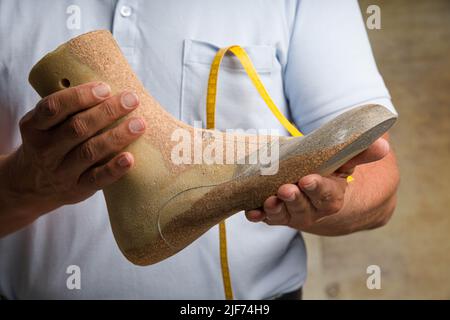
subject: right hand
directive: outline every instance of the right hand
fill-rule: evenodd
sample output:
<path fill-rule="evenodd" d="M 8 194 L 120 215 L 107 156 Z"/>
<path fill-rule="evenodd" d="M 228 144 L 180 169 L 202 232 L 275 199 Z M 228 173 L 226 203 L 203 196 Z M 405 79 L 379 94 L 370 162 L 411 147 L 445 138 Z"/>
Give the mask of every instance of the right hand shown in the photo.
<path fill-rule="evenodd" d="M 138 96 L 130 92 L 124 92 L 111 97 L 111 88 L 106 83 L 94 82 L 70 88 L 52 94 L 41 100 L 34 109 L 27 113 L 20 121 L 20 128 L 23 144 L 10 158 L 10 189 L 21 206 L 37 216 L 55 209 L 63 205 L 77 203 L 89 197 L 99 190 L 118 180 L 133 166 L 134 160 L 132 153 L 120 151 L 137 139 L 145 132 L 146 124 L 142 117 L 132 117 L 111 128 L 106 128 L 135 109 L 139 106 Z"/>

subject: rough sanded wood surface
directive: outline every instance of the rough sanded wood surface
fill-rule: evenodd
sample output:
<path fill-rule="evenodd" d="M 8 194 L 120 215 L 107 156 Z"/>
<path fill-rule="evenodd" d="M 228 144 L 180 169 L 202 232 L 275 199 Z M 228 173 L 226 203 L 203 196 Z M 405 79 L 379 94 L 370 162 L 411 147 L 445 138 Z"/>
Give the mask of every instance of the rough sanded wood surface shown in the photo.
<path fill-rule="evenodd" d="M 347 160 L 363 150 L 390 128 L 395 121 L 396 116 L 380 105 L 361 106 L 345 113 L 305 137 L 280 139 L 280 150 L 279 169 L 276 175 L 261 175 L 260 165 L 238 164 L 223 165 L 219 164 L 174 164 L 170 157 L 172 148 L 179 142 L 172 141 L 171 136 L 175 129 L 183 128 L 194 136 L 193 128 L 175 119 L 161 107 L 155 99 L 147 92 L 130 67 L 110 33 L 102 30 L 88 33 L 75 38 L 48 54 L 33 67 L 28 80 L 42 97 L 64 88 L 92 81 L 104 81 L 111 86 L 113 94 L 130 89 L 139 95 L 142 106 L 128 116 L 142 115 L 148 123 L 146 134 L 126 149 L 135 155 L 135 166 L 125 177 L 104 190 L 113 232 L 119 247 L 125 256 L 135 264 L 146 265 L 158 262 L 178 252 L 220 221 L 242 210 L 259 207 L 268 196 L 275 194 L 280 185 L 297 181 L 300 177 L 312 173 L 328 174 L 332 172 Z M 207 130 L 202 130 L 202 144 L 204 148 L 213 142 L 212 133 Z M 242 139 L 240 143 L 245 143 L 248 151 L 249 139 Z M 234 138 L 225 136 L 226 141 Z"/>

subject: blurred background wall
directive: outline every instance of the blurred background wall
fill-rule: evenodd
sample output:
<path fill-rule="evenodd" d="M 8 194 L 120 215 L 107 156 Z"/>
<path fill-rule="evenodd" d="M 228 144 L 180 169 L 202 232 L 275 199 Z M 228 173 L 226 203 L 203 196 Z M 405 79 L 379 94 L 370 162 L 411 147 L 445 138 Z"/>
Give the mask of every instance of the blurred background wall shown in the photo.
<path fill-rule="evenodd" d="M 388 226 L 372 231 L 359 233 L 343 237 L 329 238 L 306 235 L 309 260 L 309 276 L 304 292 L 305 299 L 412 299 L 416 298 L 433 299 L 450 299 L 450 0 L 361 0 L 360 5 L 364 18 L 368 17 L 366 10 L 369 5 L 375 4 L 381 8 L 381 30 L 368 30 L 369 35 L 378 66 L 391 93 L 395 105 L 400 114 L 400 119 L 391 132 L 392 143 L 397 155 L 401 174 L 398 205 L 395 213 Z M 378 265 L 381 269 L 381 290 L 369 290 L 366 285 L 367 274 L 365 269 L 370 265 Z"/>

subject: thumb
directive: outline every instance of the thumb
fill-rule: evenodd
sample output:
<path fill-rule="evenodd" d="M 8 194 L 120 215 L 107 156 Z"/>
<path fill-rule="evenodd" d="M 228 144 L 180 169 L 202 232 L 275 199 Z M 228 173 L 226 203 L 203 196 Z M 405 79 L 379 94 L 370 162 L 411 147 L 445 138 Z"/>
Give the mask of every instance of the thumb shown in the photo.
<path fill-rule="evenodd" d="M 383 138 L 379 138 L 367 149 L 350 160 L 342 166 L 336 171 L 341 172 L 352 172 L 355 166 L 380 160 L 386 156 L 389 152 L 390 148 L 389 144 L 387 140 Z"/>

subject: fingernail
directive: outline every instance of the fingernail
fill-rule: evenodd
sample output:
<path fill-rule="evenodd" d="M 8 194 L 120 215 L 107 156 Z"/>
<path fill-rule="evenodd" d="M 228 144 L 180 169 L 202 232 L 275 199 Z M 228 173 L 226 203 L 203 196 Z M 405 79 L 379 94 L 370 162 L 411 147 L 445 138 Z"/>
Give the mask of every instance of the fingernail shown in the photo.
<path fill-rule="evenodd" d="M 118 163 L 120 167 L 124 167 L 124 168 L 129 166 L 131 163 L 131 162 L 127 155 L 124 155 L 120 157 L 119 156 Z"/>
<path fill-rule="evenodd" d="M 129 124 L 129 126 L 130 130 L 134 133 L 138 133 L 142 132 L 145 128 L 145 126 L 144 122 L 140 119 L 133 119 Z"/>
<path fill-rule="evenodd" d="M 295 197 L 295 193 L 292 193 L 286 200 L 287 202 L 291 202 L 295 200 L 296 196 Z"/>
<path fill-rule="evenodd" d="M 247 211 L 247 216 L 249 220 L 250 221 L 254 222 L 258 222 L 259 221 L 261 217 L 259 213 L 254 211 L 249 211 L 248 213 Z"/>
<path fill-rule="evenodd" d="M 137 106 L 139 102 L 138 97 L 135 93 L 127 93 L 123 95 L 122 96 L 121 101 L 122 99 L 122 105 L 126 108 L 133 108 Z"/>
<path fill-rule="evenodd" d="M 280 204 L 282 203 L 278 204 L 275 208 L 271 209 L 266 210 L 272 214 L 276 214 L 280 213 L 282 208 L 282 204 Z"/>
<path fill-rule="evenodd" d="M 382 145 L 383 143 L 383 147 L 381 147 L 385 150 L 383 150 L 385 154 L 389 153 L 390 149 L 390 146 L 388 141 L 382 138 L 381 138 L 383 142 Z"/>
<path fill-rule="evenodd" d="M 317 187 L 317 183 L 316 180 L 312 180 L 311 182 L 303 186 L 305 190 L 312 191 Z"/>
<path fill-rule="evenodd" d="M 275 212 L 277 214 L 281 212 L 282 208 L 282 204 L 279 204 L 275 209 L 274 213 Z"/>
<path fill-rule="evenodd" d="M 94 95 L 99 98 L 104 98 L 109 96 L 111 92 L 111 87 L 110 89 L 109 85 L 103 83 L 96 86 L 92 89 Z"/>

